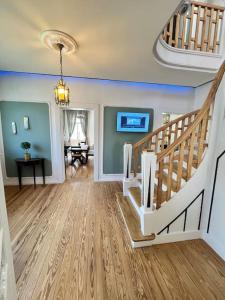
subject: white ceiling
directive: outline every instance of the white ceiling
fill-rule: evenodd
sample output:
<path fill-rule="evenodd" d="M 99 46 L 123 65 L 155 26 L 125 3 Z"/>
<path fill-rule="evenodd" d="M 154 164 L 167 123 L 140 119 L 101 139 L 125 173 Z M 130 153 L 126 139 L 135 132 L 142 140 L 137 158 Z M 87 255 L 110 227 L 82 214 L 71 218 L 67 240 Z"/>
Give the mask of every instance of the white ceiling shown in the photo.
<path fill-rule="evenodd" d="M 184 85 L 196 86 L 213 78 L 212 74 L 196 72 L 174 70 L 163 67 L 154 61 L 152 49 L 155 41 L 162 28 L 178 4 L 180 0 L 159 0 L 155 1 L 147 0 L 60 0 L 0 0 L 0 33 L 1 37 L 0 52 L 0 69 L 26 72 L 55 74 L 59 74 L 58 57 L 57 53 L 44 47 L 40 41 L 40 32 L 49 29 L 54 29 L 66 32 L 75 38 L 79 45 L 79 50 L 76 54 L 64 57 L 64 75 L 74 76 L 144 82 L 166 83 Z"/>

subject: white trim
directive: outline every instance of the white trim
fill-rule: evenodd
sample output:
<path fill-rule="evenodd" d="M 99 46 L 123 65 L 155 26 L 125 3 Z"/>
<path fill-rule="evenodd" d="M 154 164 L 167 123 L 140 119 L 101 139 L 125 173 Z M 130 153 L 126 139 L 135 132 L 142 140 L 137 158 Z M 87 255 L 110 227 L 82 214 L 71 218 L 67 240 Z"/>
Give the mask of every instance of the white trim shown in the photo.
<path fill-rule="evenodd" d="M 19 185 L 17 177 L 6 177 L 4 183 L 4 185 Z M 34 183 L 33 181 L 33 177 L 22 177 L 22 185 L 33 185 Z M 50 184 L 61 183 L 57 181 L 57 179 L 52 176 L 46 176 L 45 179 L 46 184 Z M 36 177 L 36 184 L 43 184 L 43 179 L 40 175 L 40 177 Z"/>
<path fill-rule="evenodd" d="M 188 50 L 181 49 L 172 47 L 165 42 L 160 36 L 156 41 L 153 50 L 153 56 L 156 62 L 160 64 L 165 67 L 176 69 L 188 70 L 195 71 L 208 72 L 215 73 L 220 66 L 223 60 L 223 55 L 219 54 L 204 52 Z"/>
<path fill-rule="evenodd" d="M 205 233 L 204 234 L 203 232 L 202 237 L 207 244 L 224 260 L 225 262 L 225 249 L 224 244 L 219 243 L 219 242 L 214 240 L 209 234 Z"/>
<path fill-rule="evenodd" d="M 101 174 L 99 178 L 99 181 L 123 181 L 123 174 Z"/>
<path fill-rule="evenodd" d="M 132 240 L 131 239 L 132 247 L 134 248 L 145 247 L 159 244 L 170 243 L 181 241 L 191 240 L 195 239 L 199 239 L 201 238 L 201 234 L 200 231 L 188 231 L 186 232 L 176 232 L 168 234 L 162 235 L 157 235 L 155 239 L 150 241 L 147 241 L 135 242 Z"/>
<path fill-rule="evenodd" d="M 94 181 L 99 181 L 100 176 L 99 175 L 99 126 L 99 104 L 88 103 L 84 103 L 72 101 L 69 106 L 68 109 L 81 109 L 90 110 L 94 111 Z M 64 161 L 64 139 L 62 130 L 63 126 L 62 122 L 62 118 L 60 118 L 60 127 L 61 149 L 60 158 L 61 156 L 63 163 Z M 64 177 L 64 181 L 65 179 L 65 173 L 63 169 Z"/>

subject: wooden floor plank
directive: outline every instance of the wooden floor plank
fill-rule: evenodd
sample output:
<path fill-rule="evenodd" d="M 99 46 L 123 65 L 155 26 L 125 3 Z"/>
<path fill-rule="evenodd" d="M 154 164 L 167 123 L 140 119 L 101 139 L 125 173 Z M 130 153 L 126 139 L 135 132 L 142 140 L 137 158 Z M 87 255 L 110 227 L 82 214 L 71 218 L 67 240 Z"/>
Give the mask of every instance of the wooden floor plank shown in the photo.
<path fill-rule="evenodd" d="M 117 182 L 94 183 L 92 180 L 93 174 L 92 160 L 88 165 L 79 168 L 69 167 L 67 175 L 67 181 L 63 184 L 43 187 L 39 186 L 34 190 L 32 186 L 26 186 L 20 191 L 15 187 L 7 187 L 6 192 L 9 220 L 13 242 L 14 259 L 19 299 L 28 300 L 44 299 L 53 300 L 87 300 L 92 299 L 103 300 L 126 299 L 130 300 L 147 299 L 225 299 L 225 264 L 212 249 L 200 240 L 158 245 L 141 249 L 132 249 L 127 231 L 119 208 L 115 198 L 115 193 L 121 192 L 121 184 Z"/>

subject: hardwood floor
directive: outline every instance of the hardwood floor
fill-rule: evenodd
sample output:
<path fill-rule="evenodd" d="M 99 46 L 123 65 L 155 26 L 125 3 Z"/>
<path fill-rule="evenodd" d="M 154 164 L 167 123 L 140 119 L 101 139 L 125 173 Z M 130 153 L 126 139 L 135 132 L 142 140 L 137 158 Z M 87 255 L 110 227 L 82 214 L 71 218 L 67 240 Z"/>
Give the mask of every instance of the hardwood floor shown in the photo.
<path fill-rule="evenodd" d="M 225 299 L 225 264 L 203 241 L 199 240 L 154 246 L 142 249 L 132 249 L 115 197 L 115 192 L 121 191 L 121 184 L 116 182 L 95 183 L 91 180 L 92 166 L 87 166 L 80 169 L 63 184 L 55 185 L 39 186 L 34 190 L 32 186 L 26 186 L 19 192 L 17 187 L 6 187 L 7 204 L 11 236 L 13 243 L 14 261 L 19 298 L 28 300 L 33 299 L 87 300 L 92 299 L 103 300 L 127 299 Z"/>

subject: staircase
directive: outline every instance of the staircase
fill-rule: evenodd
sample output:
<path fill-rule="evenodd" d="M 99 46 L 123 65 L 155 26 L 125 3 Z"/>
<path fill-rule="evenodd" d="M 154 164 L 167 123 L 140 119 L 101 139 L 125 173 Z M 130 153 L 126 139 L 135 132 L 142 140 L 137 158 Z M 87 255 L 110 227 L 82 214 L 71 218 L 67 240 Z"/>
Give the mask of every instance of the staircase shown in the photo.
<path fill-rule="evenodd" d="M 225 71 L 225 60 L 212 83 L 212 85 L 206 100 L 201 109 L 186 114 L 154 131 L 135 144 L 124 144 L 124 170 L 123 193 L 116 193 L 117 200 L 126 224 L 131 240 L 133 247 L 140 247 L 160 243 L 191 239 L 200 237 L 201 219 L 202 209 L 204 198 L 204 186 L 207 167 L 207 151 L 210 140 L 210 131 L 213 114 L 213 108 L 216 94 Z"/>

